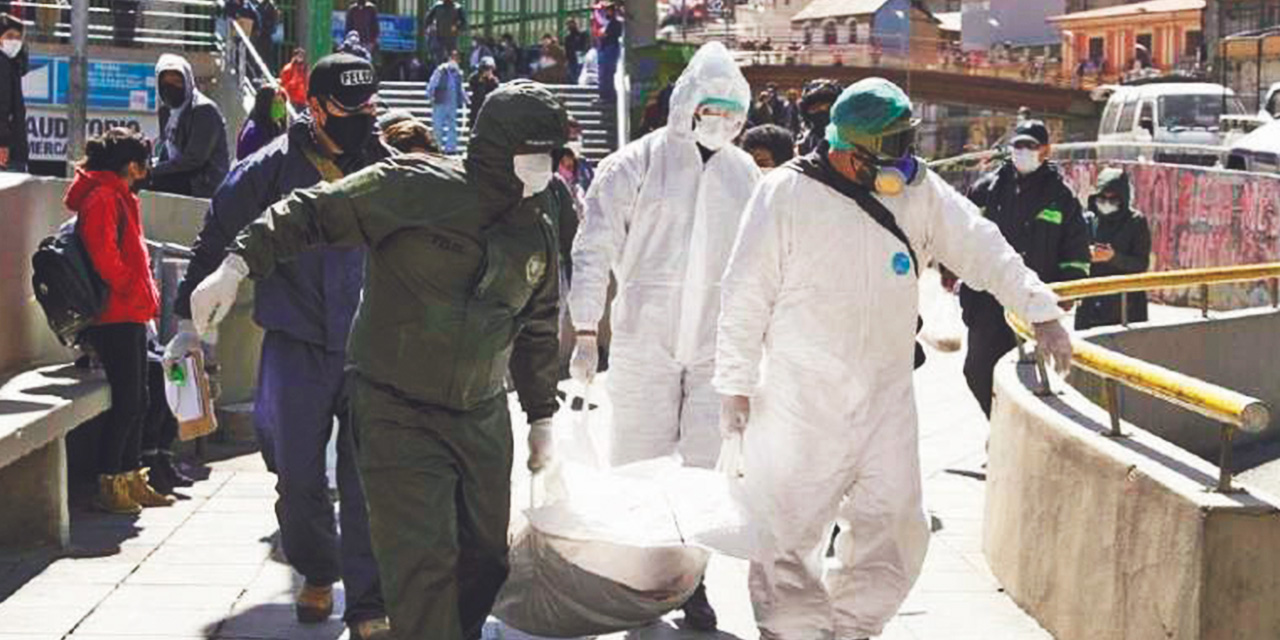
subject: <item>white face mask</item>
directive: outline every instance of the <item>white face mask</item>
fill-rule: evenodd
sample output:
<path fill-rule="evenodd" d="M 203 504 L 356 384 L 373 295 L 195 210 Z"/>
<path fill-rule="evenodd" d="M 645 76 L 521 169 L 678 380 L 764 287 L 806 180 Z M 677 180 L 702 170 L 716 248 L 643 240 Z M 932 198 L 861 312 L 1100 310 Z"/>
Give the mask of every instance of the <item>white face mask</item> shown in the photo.
<path fill-rule="evenodd" d="M 1097 201 L 1095 207 L 1100 215 L 1110 215 L 1116 213 L 1119 209 L 1119 205 L 1110 201 Z"/>
<path fill-rule="evenodd" d="M 523 185 L 523 197 L 527 198 L 543 191 L 548 187 L 553 177 L 552 160 L 549 153 L 536 153 L 515 155 L 513 159 L 514 167 L 514 172 Z"/>
<path fill-rule="evenodd" d="M 13 39 L 0 42 L 0 51 L 9 58 L 15 58 L 21 51 L 23 44 L 22 40 L 11 40 Z"/>
<path fill-rule="evenodd" d="M 716 151 L 731 143 L 741 130 L 742 123 L 739 118 L 718 116 L 702 116 L 696 121 L 694 133 L 697 142 L 711 151 Z"/>
<path fill-rule="evenodd" d="M 1034 172 L 1042 166 L 1043 162 L 1040 157 L 1040 151 L 1029 149 L 1018 149 L 1014 148 L 1012 152 L 1012 161 L 1017 171 L 1021 174 L 1026 175 Z"/>

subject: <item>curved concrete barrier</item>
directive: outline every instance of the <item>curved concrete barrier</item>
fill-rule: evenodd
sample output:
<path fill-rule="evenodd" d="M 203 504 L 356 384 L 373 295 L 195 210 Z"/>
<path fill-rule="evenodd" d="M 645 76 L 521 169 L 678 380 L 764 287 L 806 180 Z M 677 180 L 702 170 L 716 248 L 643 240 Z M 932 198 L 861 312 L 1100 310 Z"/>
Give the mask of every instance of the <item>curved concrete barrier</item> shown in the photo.
<path fill-rule="evenodd" d="M 1040 398 L 1033 365 L 1019 364 L 1012 353 L 996 368 L 996 404 L 993 412 L 983 545 L 992 570 L 1010 595 L 1059 640 L 1205 639 L 1280 638 L 1280 519 L 1279 502 L 1263 491 L 1238 481 L 1244 491 L 1233 494 L 1211 493 L 1218 467 L 1183 447 L 1196 446 L 1201 426 L 1188 423 L 1192 416 L 1179 417 L 1143 408 L 1128 389 L 1125 415 L 1144 424 L 1124 423 L 1125 438 L 1110 438 L 1108 414 L 1080 391 L 1057 380 L 1056 394 Z M 1275 367 L 1258 354 L 1275 352 L 1266 343 L 1240 352 L 1248 337 L 1242 327 L 1262 328 L 1280 320 L 1278 314 L 1254 312 L 1239 320 L 1199 322 L 1095 333 L 1092 338 L 1113 348 L 1229 387 L 1248 365 L 1256 371 Z M 1263 378 L 1263 400 L 1280 393 L 1280 387 Z M 1197 436 L 1181 446 L 1151 431 L 1176 439 L 1182 432 Z M 1076 373 L 1071 383 L 1087 390 L 1092 382 Z M 1217 440 L 1217 430 L 1204 424 L 1204 434 Z M 1275 425 L 1259 437 L 1274 440 Z M 1158 350 L 1165 358 L 1146 355 L 1147 348 Z"/>

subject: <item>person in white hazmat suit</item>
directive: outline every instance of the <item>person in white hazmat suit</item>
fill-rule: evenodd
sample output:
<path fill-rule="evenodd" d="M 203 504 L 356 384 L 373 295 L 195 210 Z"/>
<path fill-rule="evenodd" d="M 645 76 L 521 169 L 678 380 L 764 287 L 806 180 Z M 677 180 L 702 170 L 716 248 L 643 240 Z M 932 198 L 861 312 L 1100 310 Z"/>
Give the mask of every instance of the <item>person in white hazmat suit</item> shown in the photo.
<path fill-rule="evenodd" d="M 971 203 L 911 155 L 915 126 L 908 97 L 891 82 L 873 77 L 848 87 L 834 106 L 825 144 L 764 178 L 751 199 L 724 279 L 714 385 L 724 397 L 721 420 L 725 434 L 743 431 L 745 488 L 771 539 L 766 553 L 750 566 L 749 589 L 762 639 L 771 640 L 859 639 L 876 636 L 897 611 L 920 572 L 930 533 L 922 503 L 916 410 L 912 380 L 917 312 L 917 252 L 954 266 L 971 286 L 990 291 L 1006 306 L 1034 324 L 1038 347 L 1062 372 L 1070 363 L 1071 349 L 1056 298 Z M 840 567 L 822 576 L 822 553 L 837 517 L 842 523 L 836 546 Z"/>
<path fill-rule="evenodd" d="M 751 156 L 731 143 L 744 127 L 751 88 L 723 44 L 712 41 L 699 49 L 673 87 L 668 125 L 631 143 L 604 160 L 586 196 L 585 217 L 573 246 L 574 285 L 569 295 L 570 313 L 577 337 L 570 370 L 576 380 L 588 382 L 598 369 L 597 327 L 604 313 L 610 272 L 617 278 L 617 295 L 613 304 L 608 393 L 613 407 L 611 462 L 616 465 L 678 453 L 689 466 L 714 467 L 719 451 L 718 422 L 719 398 L 710 383 L 714 371 L 715 323 L 719 310 L 720 282 L 746 202 L 760 175 Z M 684 608 L 688 627 L 711 630 L 717 623 L 701 586 Z"/>

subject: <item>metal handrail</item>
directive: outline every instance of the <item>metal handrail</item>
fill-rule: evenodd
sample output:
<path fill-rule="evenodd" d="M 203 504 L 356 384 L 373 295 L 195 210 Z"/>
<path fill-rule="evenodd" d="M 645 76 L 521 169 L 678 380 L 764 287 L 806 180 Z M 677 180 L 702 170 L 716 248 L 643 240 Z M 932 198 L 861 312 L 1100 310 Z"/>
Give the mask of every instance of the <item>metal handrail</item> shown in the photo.
<path fill-rule="evenodd" d="M 1221 423 L 1221 446 L 1219 454 L 1219 477 L 1215 491 L 1232 492 L 1231 442 L 1237 429 L 1256 434 L 1270 425 L 1271 408 L 1261 400 L 1073 337 L 1071 341 L 1073 354 L 1072 366 L 1097 375 L 1105 381 L 1104 394 L 1111 423 L 1110 436 L 1123 437 L 1120 427 L 1118 388 L 1120 384 L 1181 407 Z M 1210 285 L 1270 279 L 1273 303 L 1280 307 L 1280 263 L 1263 264 L 1128 275 L 1088 279 L 1055 284 L 1051 287 L 1065 301 L 1096 295 L 1120 294 L 1163 288 L 1198 286 L 1202 288 L 1202 311 L 1207 316 L 1207 290 Z M 1005 317 L 1019 339 L 1019 352 L 1026 358 L 1023 341 L 1033 339 L 1032 327 L 1010 311 Z M 1037 362 L 1042 394 L 1051 393 L 1047 371 L 1042 360 Z"/>
<path fill-rule="evenodd" d="M 1146 152 L 1151 151 L 1181 152 L 1189 154 L 1216 155 L 1225 157 L 1230 151 L 1229 147 L 1221 146 L 1158 142 L 1136 142 L 1093 141 L 1055 144 L 1051 146 L 1052 157 L 1061 160 L 1061 156 L 1081 151 L 1114 150 Z M 929 161 L 930 168 L 937 169 L 951 165 L 987 161 L 1001 156 L 1006 152 L 1001 149 L 988 149 Z"/>
<path fill-rule="evenodd" d="M 237 21 L 232 20 L 228 23 L 242 53 L 248 52 L 250 60 L 257 70 L 264 82 L 278 90 L 283 88 L 279 80 L 257 51 L 252 40 Z M 242 82 L 242 89 L 251 94 L 253 90 L 252 84 L 242 67 L 237 70 Z M 300 115 L 298 111 L 289 100 L 285 100 L 290 122 L 297 120 Z M 228 43 L 227 52 L 233 51 L 237 47 L 237 43 Z M 243 62 L 243 55 L 238 58 Z"/>

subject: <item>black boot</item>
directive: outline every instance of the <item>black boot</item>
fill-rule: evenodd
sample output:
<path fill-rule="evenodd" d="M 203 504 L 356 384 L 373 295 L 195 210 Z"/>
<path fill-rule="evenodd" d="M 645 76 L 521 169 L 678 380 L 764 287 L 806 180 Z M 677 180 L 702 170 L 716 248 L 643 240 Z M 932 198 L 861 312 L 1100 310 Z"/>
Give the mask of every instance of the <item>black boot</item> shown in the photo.
<path fill-rule="evenodd" d="M 164 495 L 173 495 L 175 487 L 173 479 L 168 473 L 160 455 L 156 454 L 146 454 L 141 457 L 143 467 L 150 467 L 150 472 L 147 477 L 148 484 L 158 493 Z"/>
<path fill-rule="evenodd" d="M 707 599 L 705 584 L 700 584 L 688 600 L 681 606 L 685 615 L 684 620 L 684 626 L 695 631 L 708 632 L 715 632 L 718 624 L 717 615 Z"/>
<path fill-rule="evenodd" d="M 165 467 L 165 472 L 176 487 L 192 487 L 196 481 L 182 472 L 175 463 L 171 452 L 161 450 L 157 455 L 161 465 Z"/>

